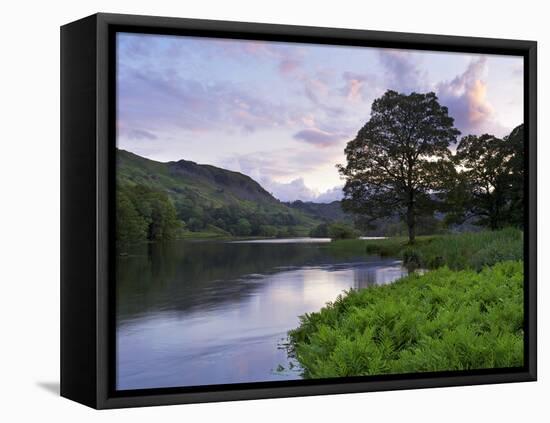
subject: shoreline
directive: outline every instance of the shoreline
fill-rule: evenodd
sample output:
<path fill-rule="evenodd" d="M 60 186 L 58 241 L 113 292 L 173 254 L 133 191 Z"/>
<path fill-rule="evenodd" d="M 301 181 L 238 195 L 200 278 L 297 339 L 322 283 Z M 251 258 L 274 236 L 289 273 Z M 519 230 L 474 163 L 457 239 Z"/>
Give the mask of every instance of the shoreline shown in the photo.
<path fill-rule="evenodd" d="M 471 269 L 455 270 L 444 267 L 419 275 L 406 276 L 388 285 L 376 286 L 346 293 L 316 312 L 301 316 L 299 326 L 289 332 L 289 354 L 296 359 L 304 370 L 304 379 L 433 371 L 517 367 L 523 362 L 523 260 L 499 262 L 478 272 Z M 492 350 L 492 354 L 481 354 Z"/>

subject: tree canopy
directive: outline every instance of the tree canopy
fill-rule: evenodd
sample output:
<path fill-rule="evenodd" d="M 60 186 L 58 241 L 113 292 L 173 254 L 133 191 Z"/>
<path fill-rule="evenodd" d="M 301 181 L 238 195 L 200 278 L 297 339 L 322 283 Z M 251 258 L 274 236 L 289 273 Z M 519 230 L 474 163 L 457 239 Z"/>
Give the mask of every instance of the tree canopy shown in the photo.
<path fill-rule="evenodd" d="M 154 241 L 171 239 L 175 238 L 180 223 L 177 218 L 176 210 L 167 194 L 141 185 L 132 186 L 118 186 L 116 198 L 117 206 L 117 218 L 116 227 L 117 241 L 121 244 L 150 240 Z"/>
<path fill-rule="evenodd" d="M 485 134 L 480 136 L 470 135 L 463 137 L 457 147 L 455 158 L 456 168 L 456 179 L 447 199 L 448 204 L 455 210 L 452 214 L 455 221 L 462 222 L 472 218 L 480 225 L 487 226 L 492 229 L 498 229 L 508 225 L 517 226 L 523 224 L 524 159 L 523 124 L 513 130 L 510 135 L 502 139 L 489 134 Z"/>
<path fill-rule="evenodd" d="M 454 127 L 454 119 L 449 116 L 447 108 L 439 104 L 437 97 L 433 92 L 425 94 L 413 93 L 409 95 L 401 94 L 390 90 L 373 102 L 370 119 L 360 130 L 355 138 L 349 142 L 345 150 L 347 161 L 347 166 L 339 165 L 339 171 L 345 179 L 343 206 L 345 210 L 361 215 L 367 222 L 397 214 L 407 223 L 409 241 L 414 243 L 417 216 L 433 213 L 433 205 L 434 199 L 431 193 L 438 188 L 441 173 L 449 166 L 451 154 L 449 148 L 450 144 L 455 143 L 460 132 Z"/>

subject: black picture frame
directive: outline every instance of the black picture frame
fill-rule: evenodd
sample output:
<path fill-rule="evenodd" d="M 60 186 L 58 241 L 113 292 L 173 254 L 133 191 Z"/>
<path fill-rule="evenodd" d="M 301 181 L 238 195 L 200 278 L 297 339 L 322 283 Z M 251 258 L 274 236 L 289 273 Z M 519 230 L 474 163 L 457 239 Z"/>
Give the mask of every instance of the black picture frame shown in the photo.
<path fill-rule="evenodd" d="M 536 165 L 537 111 L 537 46 L 535 41 L 525 41 L 280 25 L 111 14 L 99 13 L 68 24 L 61 29 L 61 395 L 96 409 L 344 393 L 531 381 L 536 380 L 537 369 L 536 318 Z M 115 84 L 114 71 L 115 51 L 114 36 L 117 31 L 162 34 L 175 34 L 229 38 L 412 49 L 421 50 L 517 55 L 524 57 L 524 117 L 526 138 L 525 189 L 526 196 L 525 249 L 525 364 L 520 368 L 478 370 L 480 371 L 424 373 L 400 375 L 204 386 L 191 388 L 171 388 L 116 391 L 113 382 L 115 373 L 114 362 L 115 334 L 113 326 L 114 295 L 113 224 L 114 214 Z"/>

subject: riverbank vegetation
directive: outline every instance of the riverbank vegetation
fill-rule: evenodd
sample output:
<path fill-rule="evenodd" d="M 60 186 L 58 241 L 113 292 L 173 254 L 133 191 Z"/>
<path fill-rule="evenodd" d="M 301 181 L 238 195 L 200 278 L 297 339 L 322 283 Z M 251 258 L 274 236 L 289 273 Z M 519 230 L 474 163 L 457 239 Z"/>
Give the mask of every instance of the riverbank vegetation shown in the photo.
<path fill-rule="evenodd" d="M 406 237 L 371 240 L 341 240 L 332 242 L 325 247 L 333 253 L 375 254 L 400 257 L 411 268 L 434 269 L 424 274 L 413 273 L 390 285 L 372 287 L 358 291 L 353 290 L 345 293 L 319 311 L 301 316 L 299 327 L 289 332 L 290 352 L 304 368 L 304 377 L 313 378 L 452 370 L 463 370 L 522 366 L 523 359 L 523 232 L 515 228 L 506 228 L 501 230 L 419 237 L 412 246 Z"/>
<path fill-rule="evenodd" d="M 343 222 L 335 222 L 333 223 L 323 223 L 319 225 L 314 228 L 309 232 L 309 236 L 313 238 L 331 238 L 332 240 L 355 239 L 359 237 L 360 233 L 352 226 L 347 223 Z"/>
<path fill-rule="evenodd" d="M 392 284 L 348 292 L 317 312 L 302 316 L 300 327 L 289 332 L 291 351 L 303 368 L 305 378 L 317 378 L 401 373 L 512 367 L 522 366 L 523 360 L 523 263 L 519 261 L 505 261 L 479 271 L 471 270 L 453 271 L 445 267 L 421 275 L 413 274 Z"/>
<path fill-rule="evenodd" d="M 325 247 L 333 252 L 363 254 L 376 254 L 382 256 L 391 256 L 401 258 L 407 266 L 432 269 L 447 265 L 451 270 L 472 269 L 479 271 L 485 266 L 490 266 L 504 260 L 523 260 L 523 232 L 516 228 L 506 228 L 495 231 L 485 231 L 417 237 L 416 241 L 412 246 L 406 238 L 402 237 L 368 240 L 347 240 L 333 241 Z"/>
<path fill-rule="evenodd" d="M 136 185 L 132 186 L 118 186 L 116 196 L 117 213 L 116 218 L 116 238 L 119 244 L 124 244 L 143 241 L 153 241 L 174 239 L 181 228 L 181 223 L 177 218 L 176 210 L 166 193 L 155 190 L 143 185 Z"/>

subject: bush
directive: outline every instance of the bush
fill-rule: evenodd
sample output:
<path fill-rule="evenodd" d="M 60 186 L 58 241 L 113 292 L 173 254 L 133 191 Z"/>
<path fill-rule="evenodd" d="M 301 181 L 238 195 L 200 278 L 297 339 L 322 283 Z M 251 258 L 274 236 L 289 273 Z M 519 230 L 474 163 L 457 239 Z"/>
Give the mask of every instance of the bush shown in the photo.
<path fill-rule="evenodd" d="M 473 254 L 470 261 L 471 265 L 474 269 L 479 270 L 486 266 L 490 266 L 502 261 L 511 260 L 517 260 L 522 259 L 524 254 L 523 247 L 522 238 L 517 239 L 505 239 L 495 240 L 482 249 Z"/>
<path fill-rule="evenodd" d="M 317 312 L 301 316 L 299 327 L 289 332 L 290 352 L 302 364 L 305 378 L 320 378 L 418 372 L 514 367 L 523 365 L 523 261 L 510 261 L 498 264 L 479 273 L 473 270 L 453 271 L 447 268 L 438 269 L 421 276 L 414 274 L 389 285 L 379 286 L 347 293 Z"/>
<path fill-rule="evenodd" d="M 315 227 L 315 228 L 311 229 L 309 236 L 313 238 L 328 238 L 329 236 L 329 225 L 326 223 L 322 223 Z"/>
<path fill-rule="evenodd" d="M 273 237 L 277 236 L 278 231 L 276 227 L 271 225 L 261 225 L 260 228 L 259 235 L 269 237 Z"/>
<path fill-rule="evenodd" d="M 382 256 L 397 256 L 402 254 L 402 251 L 408 248 L 412 248 L 408 241 L 408 238 L 404 237 L 393 237 L 395 238 L 390 238 L 370 240 L 365 240 L 365 252 L 368 254 L 378 254 Z M 418 236 L 413 248 L 417 249 L 420 246 L 430 242 L 434 238 L 430 236 Z"/>
<path fill-rule="evenodd" d="M 377 254 L 381 256 L 400 256 L 406 265 L 410 263 L 420 267 L 432 269 L 447 266 L 453 270 L 472 269 L 479 271 L 485 266 L 491 266 L 499 262 L 507 260 L 523 260 L 523 234 L 521 230 L 514 228 L 507 228 L 497 231 L 486 231 L 455 234 L 418 237 L 414 245 L 410 245 L 405 238 L 391 238 L 376 240 L 357 241 L 352 247 L 358 252 L 362 249 L 367 254 Z M 339 243 L 331 243 L 330 248 L 334 250 L 339 248 Z"/>
<path fill-rule="evenodd" d="M 497 231 L 484 231 L 432 237 L 431 241 L 417 246 L 424 260 L 423 267 L 436 268 L 445 265 L 453 269 L 458 270 L 468 268 L 480 271 L 484 266 L 491 266 L 501 261 L 508 260 L 523 260 L 523 233 L 519 229 L 507 228 Z"/>
<path fill-rule="evenodd" d="M 356 239 L 359 235 L 357 231 L 349 225 L 342 223 L 333 223 L 328 226 L 328 235 L 331 239 L 335 240 L 350 239 Z"/>
<path fill-rule="evenodd" d="M 165 192 L 153 189 L 143 185 L 119 185 L 117 187 L 117 243 L 123 245 L 129 242 L 150 241 L 161 241 L 175 238 L 181 227 L 181 223 L 177 218 L 176 210 L 170 198 Z"/>
<path fill-rule="evenodd" d="M 402 252 L 403 264 L 407 267 L 419 268 L 423 265 L 423 261 L 421 253 L 417 250 L 413 248 L 407 247 Z"/>

